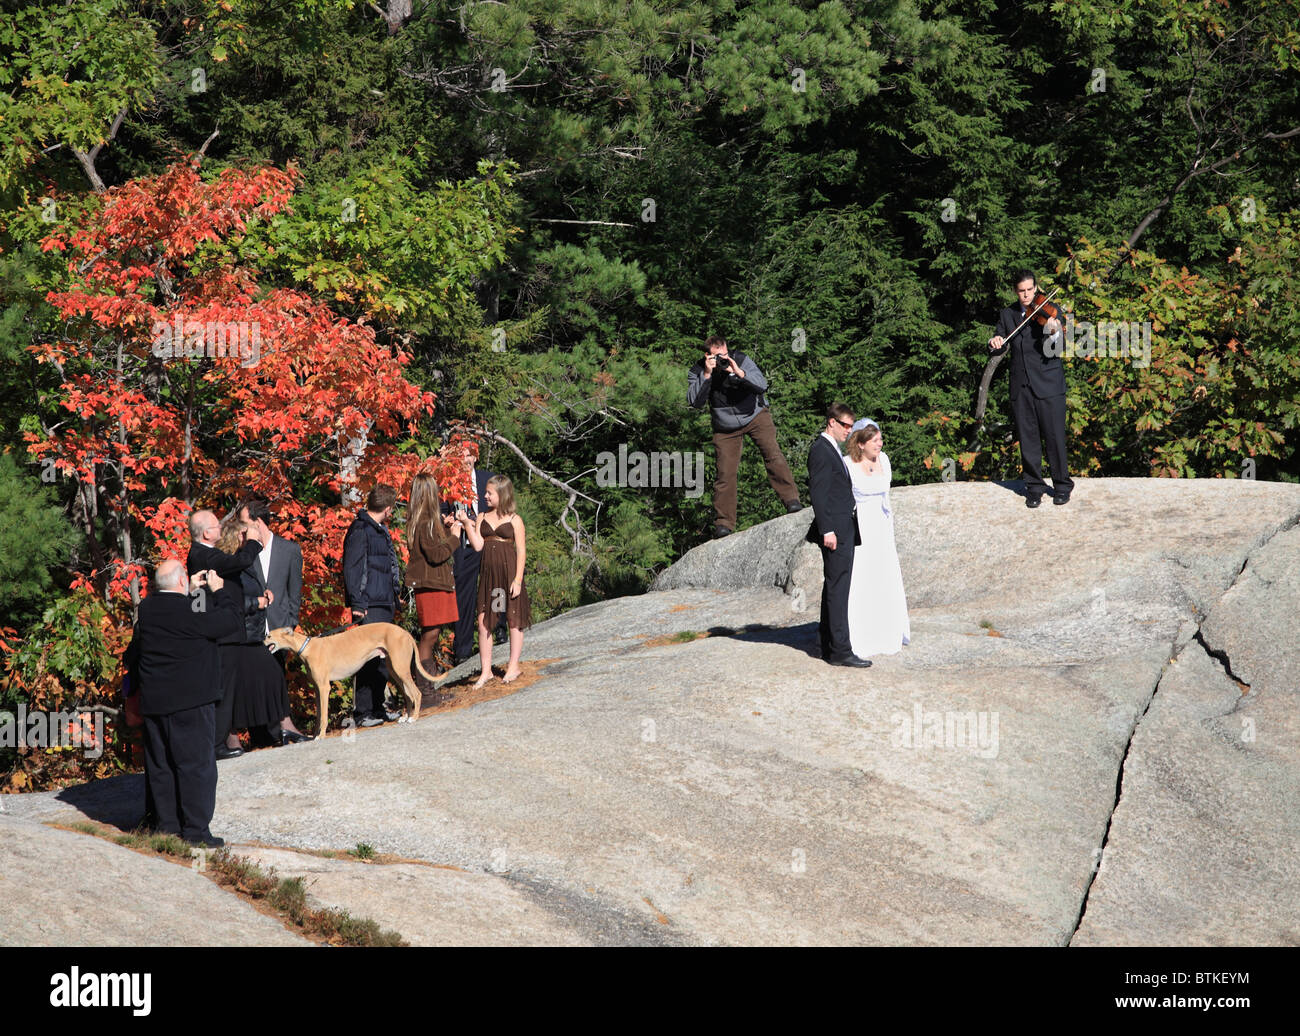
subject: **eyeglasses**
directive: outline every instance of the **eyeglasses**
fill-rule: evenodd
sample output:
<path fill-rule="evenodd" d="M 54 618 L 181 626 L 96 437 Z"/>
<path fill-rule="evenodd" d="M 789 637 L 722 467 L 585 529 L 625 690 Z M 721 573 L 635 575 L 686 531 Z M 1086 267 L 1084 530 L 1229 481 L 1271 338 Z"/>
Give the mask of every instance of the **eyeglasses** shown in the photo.
<path fill-rule="evenodd" d="M 849 421 L 845 421 L 838 419 L 834 419 L 836 423 L 843 427 L 851 430 L 853 426 L 853 422 Z"/>

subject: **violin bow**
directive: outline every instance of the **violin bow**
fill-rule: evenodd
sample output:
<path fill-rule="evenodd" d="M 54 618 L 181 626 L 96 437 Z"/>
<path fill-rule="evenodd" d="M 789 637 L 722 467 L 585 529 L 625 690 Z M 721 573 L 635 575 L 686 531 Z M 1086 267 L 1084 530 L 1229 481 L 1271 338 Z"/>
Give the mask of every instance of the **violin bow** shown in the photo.
<path fill-rule="evenodd" d="M 1007 347 L 989 357 L 979 386 L 976 409 L 974 414 L 975 426 L 967 446 L 967 452 L 974 452 L 985 424 L 984 418 L 992 379 L 999 365 L 1008 352 Z M 1064 277 L 1061 283 L 1034 308 L 1014 330 L 1004 337 L 1004 346 L 1057 294 L 1072 281 L 1074 258 L 1072 253 L 1066 265 Z"/>

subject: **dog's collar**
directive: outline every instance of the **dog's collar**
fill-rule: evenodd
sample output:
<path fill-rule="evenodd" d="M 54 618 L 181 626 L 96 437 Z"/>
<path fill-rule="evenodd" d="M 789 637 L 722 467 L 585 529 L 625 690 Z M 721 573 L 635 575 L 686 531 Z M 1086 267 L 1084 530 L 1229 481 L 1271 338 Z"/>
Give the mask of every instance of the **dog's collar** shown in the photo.
<path fill-rule="evenodd" d="M 312 638 L 311 636 L 306 636 L 302 643 L 296 651 L 297 654 L 301 655 Z"/>

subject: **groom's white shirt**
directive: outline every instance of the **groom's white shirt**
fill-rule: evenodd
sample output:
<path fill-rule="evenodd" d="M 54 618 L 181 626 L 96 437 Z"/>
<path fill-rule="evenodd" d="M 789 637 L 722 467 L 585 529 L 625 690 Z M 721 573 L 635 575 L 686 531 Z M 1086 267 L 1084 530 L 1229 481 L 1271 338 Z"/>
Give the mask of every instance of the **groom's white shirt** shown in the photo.
<path fill-rule="evenodd" d="M 273 533 L 259 553 L 259 563 L 264 586 L 269 587 L 269 579 L 270 561 L 273 543 L 275 538 Z M 263 635 L 269 634 L 269 621 L 264 617 L 264 626 Z"/>
<path fill-rule="evenodd" d="M 820 436 L 826 439 L 835 448 L 836 452 L 842 455 L 842 452 L 840 448 L 840 444 L 827 432 L 823 431 Z"/>

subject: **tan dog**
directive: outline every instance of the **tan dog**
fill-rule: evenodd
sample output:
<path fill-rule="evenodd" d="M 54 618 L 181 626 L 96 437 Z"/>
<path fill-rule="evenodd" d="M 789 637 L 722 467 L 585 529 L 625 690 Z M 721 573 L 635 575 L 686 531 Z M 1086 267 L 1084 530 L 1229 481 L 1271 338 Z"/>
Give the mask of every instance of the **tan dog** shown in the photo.
<path fill-rule="evenodd" d="M 415 670 L 432 685 L 434 678 L 420 665 L 414 639 L 406 630 L 394 624 L 381 622 L 356 626 L 330 636 L 312 637 L 300 630 L 283 628 L 270 631 L 264 642 L 273 652 L 282 649 L 299 655 L 305 663 L 319 693 L 319 738 L 326 730 L 328 704 L 331 682 L 351 677 L 370 660 L 379 657 L 388 657 L 389 682 L 401 687 L 409 709 L 398 721 L 416 722 L 419 718 L 421 693 L 415 678 Z"/>

